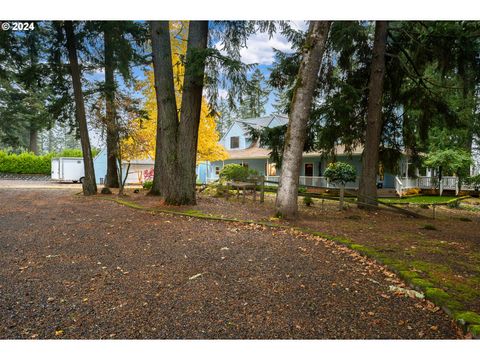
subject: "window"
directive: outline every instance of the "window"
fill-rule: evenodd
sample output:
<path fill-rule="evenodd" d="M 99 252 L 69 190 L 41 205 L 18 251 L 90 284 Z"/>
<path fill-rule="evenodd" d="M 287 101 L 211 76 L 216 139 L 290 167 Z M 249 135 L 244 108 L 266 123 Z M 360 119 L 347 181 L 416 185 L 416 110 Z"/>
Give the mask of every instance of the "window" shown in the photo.
<path fill-rule="evenodd" d="M 235 137 L 230 137 L 230 148 L 233 149 L 239 148 L 239 137 L 237 136 L 233 136 Z"/>
<path fill-rule="evenodd" d="M 276 176 L 276 165 L 273 163 L 267 163 L 265 164 L 266 170 L 266 175 L 269 176 Z"/>
<path fill-rule="evenodd" d="M 220 172 L 220 167 L 216 166 L 218 167 L 215 167 L 215 174 L 218 176 Z"/>

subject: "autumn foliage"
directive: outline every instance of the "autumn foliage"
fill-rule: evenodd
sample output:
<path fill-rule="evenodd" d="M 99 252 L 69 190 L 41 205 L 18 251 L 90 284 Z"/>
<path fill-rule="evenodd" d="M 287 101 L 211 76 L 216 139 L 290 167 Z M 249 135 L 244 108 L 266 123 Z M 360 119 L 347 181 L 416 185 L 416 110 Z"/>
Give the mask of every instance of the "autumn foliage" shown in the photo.
<path fill-rule="evenodd" d="M 138 156 L 145 157 L 149 156 L 154 158 L 155 154 L 157 121 L 157 106 L 155 94 L 154 79 L 153 71 L 150 68 L 145 74 L 146 79 L 138 85 L 145 98 L 144 110 L 148 115 L 148 119 L 134 119 L 130 125 L 130 135 L 127 139 L 123 141 L 122 147 L 132 155 L 136 153 Z M 208 106 L 207 101 L 203 99 L 202 104 L 200 120 L 197 153 L 197 162 L 224 160 L 229 156 L 223 146 L 219 144 L 219 135 L 216 129 L 216 124 L 215 117 L 211 115 Z M 181 108 L 182 85 L 183 81 L 184 71 L 183 59 L 186 52 L 186 39 L 188 28 L 188 22 L 170 22 L 172 49 L 172 64 L 174 73 L 177 108 Z"/>

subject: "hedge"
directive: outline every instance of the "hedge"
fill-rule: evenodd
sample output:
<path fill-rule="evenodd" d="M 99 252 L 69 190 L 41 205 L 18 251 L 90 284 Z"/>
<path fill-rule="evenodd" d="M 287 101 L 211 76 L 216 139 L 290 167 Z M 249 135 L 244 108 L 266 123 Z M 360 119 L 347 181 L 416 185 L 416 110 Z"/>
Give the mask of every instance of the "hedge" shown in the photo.
<path fill-rule="evenodd" d="M 0 150 L 0 173 L 34 174 L 51 174 L 51 159 L 54 157 L 82 157 L 82 153 L 81 150 L 75 149 L 67 149 L 59 153 L 50 153 L 38 156 L 28 152 L 17 154 L 8 154 L 5 152 Z"/>

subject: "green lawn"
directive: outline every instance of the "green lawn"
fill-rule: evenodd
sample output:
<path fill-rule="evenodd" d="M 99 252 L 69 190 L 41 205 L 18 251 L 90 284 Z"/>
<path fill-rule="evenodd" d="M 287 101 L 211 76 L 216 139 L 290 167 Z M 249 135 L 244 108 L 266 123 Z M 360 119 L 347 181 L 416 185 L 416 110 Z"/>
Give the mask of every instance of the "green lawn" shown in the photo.
<path fill-rule="evenodd" d="M 408 204 L 406 203 L 413 204 L 444 204 L 451 201 L 460 198 L 453 196 L 411 196 L 413 197 L 395 198 L 380 198 L 379 201 L 384 203 L 397 204 Z"/>

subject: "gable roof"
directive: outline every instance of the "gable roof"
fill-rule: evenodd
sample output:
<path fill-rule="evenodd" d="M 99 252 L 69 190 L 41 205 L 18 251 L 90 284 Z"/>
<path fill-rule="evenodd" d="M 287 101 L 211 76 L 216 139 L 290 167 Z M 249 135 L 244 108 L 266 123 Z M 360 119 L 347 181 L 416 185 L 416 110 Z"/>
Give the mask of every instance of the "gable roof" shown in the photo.
<path fill-rule="evenodd" d="M 275 118 L 281 125 L 286 125 L 288 122 L 288 116 L 281 114 L 273 114 L 265 116 L 253 118 L 237 119 L 233 121 L 229 128 L 222 137 L 221 140 L 225 139 L 228 134 L 232 128 L 235 124 L 239 124 L 243 130 L 247 130 L 248 126 L 250 126 L 256 129 L 259 129 L 267 127 L 272 123 Z"/>
<path fill-rule="evenodd" d="M 259 129 L 267 127 L 272 123 L 275 118 L 279 121 L 280 125 L 284 125 L 288 123 L 288 116 L 284 115 L 272 114 L 267 116 L 254 118 L 240 119 L 236 121 L 240 123 L 241 124 L 246 125 Z"/>

